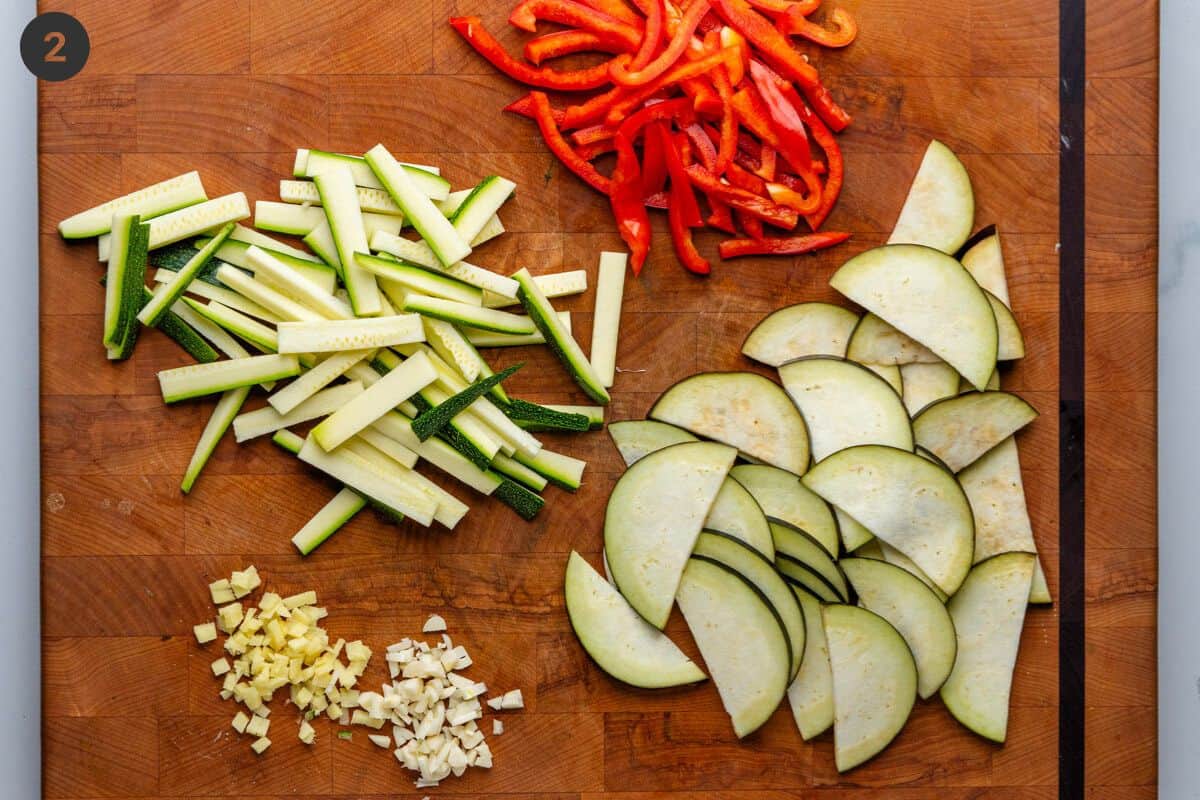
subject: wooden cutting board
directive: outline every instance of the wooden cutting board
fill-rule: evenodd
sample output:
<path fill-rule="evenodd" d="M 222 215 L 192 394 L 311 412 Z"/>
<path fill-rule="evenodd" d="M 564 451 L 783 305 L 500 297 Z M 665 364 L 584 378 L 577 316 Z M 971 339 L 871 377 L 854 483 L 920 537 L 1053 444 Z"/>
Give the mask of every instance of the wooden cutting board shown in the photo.
<path fill-rule="evenodd" d="M 453 14 L 477 12 L 499 25 L 508 5 L 490 0 L 192 0 L 185 2 L 75 0 L 52 7 L 73 12 L 91 32 L 91 61 L 79 77 L 40 87 L 44 787 L 48 797 L 303 796 L 413 794 L 411 777 L 361 735 L 346 743 L 325 724 L 311 749 L 290 734 L 291 713 L 277 702 L 271 750 L 260 759 L 228 727 L 234 708 L 221 700 L 190 626 L 211 616 L 205 583 L 253 562 L 276 591 L 318 590 L 332 633 L 382 646 L 418 631 L 427 613 L 441 612 L 490 687 L 523 689 L 528 709 L 505 716 L 506 734 L 493 740 L 497 766 L 423 795 L 543 797 L 850 797 L 919 798 L 1046 798 L 1084 795 L 1075 774 L 1085 745 L 1088 798 L 1141 798 L 1155 795 L 1155 488 L 1156 8 L 1138 0 L 1091 0 L 1082 31 L 1082 0 L 1059 5 L 1041 0 L 843 0 L 859 19 L 861 38 L 847 51 L 812 56 L 856 121 L 844 138 L 848 185 L 828 228 L 853 231 L 851 243 L 814 257 L 719 262 L 709 280 L 693 279 L 677 267 L 662 226 L 643 278 L 628 283 L 611 420 L 641 416 L 662 389 L 697 370 L 755 369 L 738 353 L 743 336 L 762 315 L 789 302 L 835 299 L 826 279 L 844 259 L 885 240 L 927 140 L 936 136 L 961 153 L 976 186 L 979 223 L 1002 229 L 1015 309 L 1029 353 L 1004 379 L 1043 413 L 1019 439 L 1030 508 L 1056 606 L 1030 612 L 1017 670 L 1008 745 L 989 745 L 957 726 L 936 702 L 920 705 L 895 745 L 869 765 L 838 778 L 829 735 L 804 745 L 784 707 L 761 732 L 738 744 L 711 685 L 650 694 L 620 687 L 589 664 L 572 636 L 562 607 L 561 572 L 572 547 L 598 560 L 603 506 L 622 465 L 606 434 L 545 438 L 550 446 L 589 460 L 586 484 L 575 496 L 551 488 L 543 515 L 527 525 L 501 504 L 469 497 L 474 509 L 455 532 L 388 526 L 366 513 L 303 561 L 287 540 L 334 489 L 266 441 L 221 444 L 190 498 L 177 485 L 212 402 L 162 405 L 154 373 L 187 360 L 168 339 L 146 334 L 131 362 L 109 365 L 100 346 L 102 296 L 93 244 L 66 245 L 54 234 L 57 220 L 110 197 L 195 167 L 212 195 L 243 189 L 251 199 L 273 199 L 299 145 L 358 153 L 381 140 L 403 157 L 440 164 L 457 187 L 498 171 L 521 186 L 502 216 L 511 233 L 479 250 L 478 262 L 503 270 L 583 267 L 594 279 L 598 251 L 619 246 L 605 204 L 549 157 L 531 124 L 498 112 L 519 90 L 467 50 L 444 23 Z M 583 400 L 545 351 L 497 353 L 495 365 L 529 362 L 510 386 L 521 396 L 558 403 Z M 586 348 L 594 293 L 565 301 Z M 1060 39 L 1068 56 L 1086 45 L 1087 57 L 1059 75 Z M 1069 439 L 1060 438 L 1060 386 Z M 1060 205 L 1060 132 L 1066 166 Z M 1078 104 L 1086 68 L 1086 119 Z M 670 630 L 692 647 L 676 620 Z"/>

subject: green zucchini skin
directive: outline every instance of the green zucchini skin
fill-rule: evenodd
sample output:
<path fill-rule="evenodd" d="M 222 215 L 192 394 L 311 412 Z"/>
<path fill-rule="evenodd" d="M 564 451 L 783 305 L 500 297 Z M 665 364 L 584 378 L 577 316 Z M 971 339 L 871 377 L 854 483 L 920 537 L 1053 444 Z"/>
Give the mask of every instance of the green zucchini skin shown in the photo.
<path fill-rule="evenodd" d="M 495 491 L 492 496 L 509 506 L 520 516 L 527 521 L 534 519 L 541 510 L 545 502 L 541 496 L 511 479 L 505 478 Z"/>
<path fill-rule="evenodd" d="M 586 415 L 560 412 L 532 402 L 514 398 L 504 410 L 507 415 L 522 428 L 532 431 L 560 431 L 583 432 L 590 430 L 591 426 L 590 420 Z"/>

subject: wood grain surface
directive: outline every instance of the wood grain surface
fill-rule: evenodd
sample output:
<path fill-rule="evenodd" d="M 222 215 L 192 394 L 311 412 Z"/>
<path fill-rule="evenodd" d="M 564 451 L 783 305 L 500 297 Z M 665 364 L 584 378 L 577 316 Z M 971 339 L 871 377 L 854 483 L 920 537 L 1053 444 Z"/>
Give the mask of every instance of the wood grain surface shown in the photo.
<path fill-rule="evenodd" d="M 148 333 L 128 363 L 108 364 L 100 344 L 102 298 L 94 245 L 60 242 L 54 224 L 72 212 L 187 169 L 199 169 L 211 196 L 241 189 L 252 199 L 274 199 L 300 145 L 359 153 L 382 139 L 398 156 L 438 164 L 457 188 L 499 171 L 521 187 L 502 215 L 510 233 L 479 250 L 478 262 L 503 271 L 587 268 L 594 288 L 598 251 L 620 246 L 604 201 L 559 167 L 527 122 L 498 112 L 519 90 L 469 51 L 444 23 L 452 13 L 478 13 L 498 24 L 511 4 L 494 0 L 185 0 L 67 0 L 42 6 L 75 14 L 92 34 L 91 61 L 79 77 L 40 87 L 44 783 L 46 797 L 80 798 L 421 796 L 652 800 L 829 798 L 1050 800 L 1058 794 L 1058 608 L 1032 610 L 1022 642 L 1007 746 L 988 745 L 953 722 L 938 702 L 920 703 L 896 744 L 869 765 L 838 777 L 829 737 L 803 744 L 785 707 L 756 735 L 737 743 L 711 685 L 649 694 L 617 685 L 589 664 L 570 632 L 562 604 L 561 573 L 571 548 L 598 559 L 603 506 L 622 465 L 606 434 L 545 438 L 548 445 L 589 461 L 585 484 L 576 496 L 549 488 L 544 514 L 526 525 L 504 506 L 453 490 L 474 506 L 456 532 L 389 526 L 364 513 L 307 560 L 297 557 L 288 538 L 331 495 L 332 486 L 266 441 L 221 443 L 190 498 L 179 495 L 178 481 L 213 401 L 163 406 L 154 373 L 188 360 L 167 338 Z M 928 138 L 938 137 L 960 152 L 976 187 L 979 225 L 996 222 L 1003 233 L 1015 312 L 1026 333 L 1028 355 L 1004 379 L 1043 413 L 1019 439 L 1031 513 L 1052 593 L 1058 598 L 1058 4 L 1037 0 L 842 0 L 858 17 L 861 38 L 847 50 L 812 55 L 856 120 L 844 137 L 848 184 L 828 227 L 854 232 L 850 243 L 820 255 L 717 263 L 711 279 L 693 279 L 675 263 L 662 221 L 643 277 L 628 282 L 610 421 L 643 415 L 658 392 L 698 369 L 755 369 L 738 352 L 745 333 L 764 314 L 788 302 L 836 299 L 826 279 L 845 258 L 885 241 Z M 1092 799 L 1155 795 L 1155 351 L 1157 4 L 1133 0 L 1090 0 L 1087 19 L 1086 556 L 1086 782 Z M 473 673 L 493 687 L 522 687 L 528 708 L 505 717 L 506 733 L 492 739 L 497 765 L 431 791 L 414 790 L 410 775 L 361 736 L 341 742 L 325 724 L 311 749 L 288 733 L 289 711 L 277 701 L 275 745 L 260 759 L 229 728 L 233 705 L 222 702 L 190 627 L 212 615 L 205 584 L 252 562 L 276 591 L 318 590 L 332 635 L 363 638 L 375 648 L 416 632 L 435 610 L 476 658 Z M 585 401 L 543 348 L 495 353 L 493 367 L 529 360 L 510 384 L 516 394 L 540 401 Z M 564 301 L 587 348 L 595 293 Z M 668 630 L 695 652 L 680 619 Z M 715 238 L 704 235 L 699 247 L 715 257 Z M 384 679 L 381 661 L 368 674 L 370 684 Z"/>

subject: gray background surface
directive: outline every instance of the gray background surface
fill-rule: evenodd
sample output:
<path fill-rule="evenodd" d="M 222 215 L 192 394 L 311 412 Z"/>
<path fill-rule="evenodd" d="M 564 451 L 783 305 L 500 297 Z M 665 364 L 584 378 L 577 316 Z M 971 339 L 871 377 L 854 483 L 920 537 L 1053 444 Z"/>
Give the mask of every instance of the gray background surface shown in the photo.
<path fill-rule="evenodd" d="M 1196 571 L 1200 561 L 1200 533 L 1193 501 L 1197 492 L 1196 452 L 1200 452 L 1200 428 L 1196 396 L 1198 387 L 1196 345 L 1200 340 L 1200 107 L 1197 103 L 1197 82 L 1200 78 L 1200 51 L 1195 44 L 1200 33 L 1200 3 L 1195 0 L 1161 0 L 1160 112 L 1159 373 L 1158 379 L 1159 483 L 1159 762 L 1160 798 L 1200 798 L 1200 585 Z"/>
<path fill-rule="evenodd" d="M 0 449 L 0 508 L 4 519 L 0 531 L 0 643 L 0 686 L 6 687 L 8 696 L 0 706 L 0 771 L 4 787 L 0 795 L 7 798 L 36 798 L 40 792 L 40 668 L 39 551 L 38 334 L 38 233 L 36 126 L 36 82 L 22 64 L 19 52 L 19 35 L 36 11 L 34 1 L 6 0 L 0 3 L 0 29 L 7 32 L 8 44 L 0 55 L 0 84 L 4 111 L 0 116 L 0 152 L 6 153 L 5 190 L 0 192 L 0 228 L 5 235 L 3 266 L 9 273 L 0 297 L 0 329 L 9 345 L 4 379 L 0 385 L 0 417 L 6 421 L 6 437 Z"/>

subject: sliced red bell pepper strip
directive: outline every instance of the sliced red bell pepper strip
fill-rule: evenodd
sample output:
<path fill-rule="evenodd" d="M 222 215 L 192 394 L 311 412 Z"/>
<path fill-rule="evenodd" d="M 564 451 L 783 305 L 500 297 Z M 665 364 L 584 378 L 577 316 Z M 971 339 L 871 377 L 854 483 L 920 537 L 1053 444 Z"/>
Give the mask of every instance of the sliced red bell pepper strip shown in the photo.
<path fill-rule="evenodd" d="M 626 90 L 618 87 L 601 94 L 595 95 L 583 103 L 570 106 L 563 110 L 559 125 L 565 129 L 574 129 L 589 125 L 603 120 L 617 101 L 624 97 Z"/>
<path fill-rule="evenodd" d="M 711 271 L 711 265 L 696 249 L 691 230 L 684 218 L 684 212 L 680 210 L 680 201 L 687 195 L 692 195 L 690 183 L 677 184 L 673 183 L 671 189 L 671 201 L 667 210 L 670 233 L 674 249 L 680 262 L 690 273 L 707 276 Z"/>
<path fill-rule="evenodd" d="M 642 192 L 644 197 L 649 197 L 657 194 L 665 190 L 668 171 L 665 150 L 661 132 L 664 124 L 660 122 L 650 124 L 643 138 L 642 161 Z"/>
<path fill-rule="evenodd" d="M 575 145 L 582 145 L 604 140 L 611 139 L 614 134 L 613 130 L 602 125 L 594 125 L 574 131 L 571 135 L 571 139 Z"/>
<path fill-rule="evenodd" d="M 827 88 L 821 83 L 813 87 L 801 87 L 805 96 L 812 107 L 825 123 L 835 131 L 839 132 L 845 129 L 852 120 L 851 116 L 834 101 Z"/>
<path fill-rule="evenodd" d="M 628 66 L 619 68 L 633 74 L 643 69 L 650 63 L 657 53 L 665 31 L 666 12 L 665 7 L 665 0 L 648 0 L 650 7 L 650 11 L 646 20 L 641 44 L 633 59 Z"/>
<path fill-rule="evenodd" d="M 763 145 L 776 148 L 780 145 L 777 133 L 772 125 L 765 108 L 756 102 L 756 96 L 750 92 L 752 87 L 744 86 L 731 96 L 731 103 L 740 124 L 754 134 Z"/>
<path fill-rule="evenodd" d="M 693 111 L 687 98 L 679 98 L 645 106 L 622 122 L 613 140 L 617 153 L 617 164 L 611 179 L 609 197 L 619 232 L 631 252 L 630 264 L 635 274 L 639 274 L 649 250 L 651 231 L 643 194 L 641 170 L 632 144 L 643 127 L 657 120 L 679 119 L 684 125 L 690 122 Z"/>
<path fill-rule="evenodd" d="M 755 173 L 764 180 L 774 180 L 777 170 L 777 151 L 774 147 L 764 144 L 761 150 L 760 163 L 759 171 Z"/>
<path fill-rule="evenodd" d="M 857 35 L 857 26 L 853 16 L 841 8 L 836 8 L 829 17 L 835 29 L 830 30 L 807 19 L 805 15 L 790 10 L 777 18 L 776 27 L 782 34 L 799 36 L 822 46 L 832 48 L 842 48 L 853 42 Z"/>
<path fill-rule="evenodd" d="M 680 86 L 684 93 L 691 98 L 696 112 L 708 118 L 716 118 L 722 113 L 723 105 L 715 90 L 706 75 L 681 81 Z"/>
<path fill-rule="evenodd" d="M 623 44 L 630 53 L 637 50 L 642 37 L 638 27 L 623 22 L 575 0 L 524 0 L 514 8 L 509 18 L 510 24 L 525 31 L 536 32 L 538 21 L 554 22 L 574 28 L 589 30 L 614 42 Z"/>
<path fill-rule="evenodd" d="M 523 53 L 526 59 L 535 65 L 540 65 L 544 61 L 574 53 L 598 51 L 615 54 L 629 51 L 624 45 L 615 43 L 590 31 L 576 29 L 572 30 L 557 31 L 539 36 L 526 42 Z"/>
<path fill-rule="evenodd" d="M 641 17 L 633 11 L 621 0 L 580 0 L 586 5 L 610 16 L 622 22 L 639 27 L 643 24 Z"/>
<path fill-rule="evenodd" d="M 639 275 L 650 248 L 651 228 L 641 189 L 641 174 L 632 140 L 622 127 L 613 138 L 617 153 L 617 163 L 611 178 L 609 195 L 610 203 L 618 231 L 631 252 L 630 264 L 634 275 Z"/>
<path fill-rule="evenodd" d="M 548 148 L 564 165 L 596 190 L 606 194 L 611 191 L 611 181 L 599 173 L 589 161 L 574 151 L 562 136 L 555 122 L 547 96 L 539 91 L 530 94 L 535 119 Z"/>
<path fill-rule="evenodd" d="M 536 87 L 564 91 L 586 91 L 598 88 L 608 83 L 608 63 L 583 70 L 560 72 L 547 68 L 534 68 L 512 56 L 503 47 L 484 27 L 479 17 L 458 17 L 450 19 L 450 25 L 478 52 L 502 72 L 514 79 Z"/>
<path fill-rule="evenodd" d="M 763 198 L 741 189 L 723 183 L 715 176 L 705 170 L 701 166 L 692 164 L 686 168 L 690 181 L 700 190 L 717 197 L 735 209 L 740 209 L 777 227 L 788 229 L 794 228 L 799 218 L 794 210 L 772 203 L 769 199 Z"/>
<path fill-rule="evenodd" d="M 513 113 L 531 119 L 535 119 L 534 107 L 532 93 L 528 93 L 504 107 L 503 111 Z M 556 109 L 552 109 L 552 114 L 555 120 L 556 124 L 561 124 L 564 114 L 561 110 Z"/>
<path fill-rule="evenodd" d="M 610 73 L 614 83 L 626 86 L 643 86 L 663 74 L 683 56 L 689 45 L 699 22 L 709 9 L 709 0 L 693 0 L 692 4 L 686 9 L 668 44 L 664 50 L 642 68 L 636 70 L 614 63 L 611 68 Z"/>
<path fill-rule="evenodd" d="M 747 0 L 750 5 L 771 15 L 795 13 L 804 16 L 811 14 L 819 7 L 821 0 Z"/>
<path fill-rule="evenodd" d="M 694 123 L 686 128 L 684 132 L 693 145 L 694 153 L 698 155 L 698 159 L 707 170 L 719 175 L 722 173 L 718 168 L 718 153 L 711 140 L 699 124 Z"/>
<path fill-rule="evenodd" d="M 576 154 L 582 159 L 589 162 L 603 154 L 615 151 L 615 145 L 612 139 L 596 142 L 580 146 L 575 149 Z"/>
<path fill-rule="evenodd" d="M 736 86 L 740 84 L 748 67 L 749 51 L 745 38 L 733 28 L 722 25 L 719 33 L 721 45 L 724 49 L 739 52 L 742 57 L 726 62 L 731 85 Z"/>
<path fill-rule="evenodd" d="M 670 204 L 669 193 L 665 190 L 647 196 L 644 200 L 644 204 L 649 208 L 664 210 L 668 209 Z"/>
<path fill-rule="evenodd" d="M 787 37 L 779 32 L 770 20 L 758 13 L 744 0 L 711 0 L 712 7 L 721 18 L 745 37 L 765 59 L 784 75 L 805 87 L 820 85 L 818 73 L 791 44 Z"/>
<path fill-rule="evenodd" d="M 836 202 L 842 188 L 844 177 L 844 162 L 841 150 L 833 134 L 818 114 L 814 113 L 791 85 L 777 75 L 771 74 L 769 70 L 764 70 L 774 79 L 775 85 L 812 132 L 814 138 L 825 153 L 828 173 L 822 192 L 822 201 L 818 210 L 805 219 L 815 231 L 824 223 Z"/>
<path fill-rule="evenodd" d="M 713 30 L 719 30 L 722 24 L 720 18 L 715 14 L 710 11 L 701 20 L 698 26 L 698 31 L 702 33 L 706 33 Z"/>
<path fill-rule="evenodd" d="M 631 90 L 618 87 L 624 93 L 610 106 L 605 118 L 607 124 L 615 126 L 620 124 L 625 117 L 660 91 L 681 81 L 704 74 L 727 60 L 729 56 L 725 52 L 708 55 L 693 61 L 686 61 L 674 67 L 643 86 Z"/>
<path fill-rule="evenodd" d="M 646 105 L 626 118 L 620 125 L 618 131 L 623 132 L 631 141 L 636 138 L 641 129 L 651 122 L 659 120 L 675 120 L 682 126 L 686 126 L 694 122 L 694 111 L 688 98 L 678 97 L 672 99 Z"/>
<path fill-rule="evenodd" d="M 710 215 L 704 221 L 710 226 L 731 234 L 737 232 L 729 205 L 710 194 L 705 193 L 705 198 L 711 211 Z"/>
<path fill-rule="evenodd" d="M 761 220 L 748 214 L 747 212 L 741 210 L 737 210 L 734 215 L 738 225 L 752 240 L 760 240 L 765 238 L 765 234 L 763 224 Z"/>
<path fill-rule="evenodd" d="M 721 102 L 721 123 L 719 137 L 717 141 L 717 161 L 714 170 L 718 175 L 723 174 L 735 155 L 737 143 L 737 123 L 732 105 L 732 85 L 726 66 L 719 66 L 710 73 L 713 83 Z"/>
<path fill-rule="evenodd" d="M 670 195 L 673 209 L 677 212 L 682 220 L 682 224 L 688 227 L 700 227 L 703 221 L 685 165 L 683 157 L 678 147 L 678 142 L 671 138 L 665 128 L 660 129 L 664 140 L 663 152 L 671 185 Z"/>
<path fill-rule="evenodd" d="M 819 189 L 806 195 L 782 183 L 776 182 L 767 182 L 766 187 L 769 195 L 775 203 L 794 209 L 798 214 L 805 216 L 816 213 L 819 209 L 822 201 L 822 195 Z"/>
<path fill-rule="evenodd" d="M 725 176 L 731 185 L 765 198 L 769 196 L 768 194 L 766 181 L 755 174 L 736 164 L 731 164 Z"/>
<path fill-rule="evenodd" d="M 737 239 L 725 240 L 718 245 L 718 251 L 722 259 L 727 259 L 750 255 L 799 254 L 815 251 L 836 245 L 849 239 L 852 234 L 839 232 L 825 232 L 785 238 L 767 238 L 759 240 L 749 239 Z"/>
<path fill-rule="evenodd" d="M 807 198 L 802 200 L 794 190 L 788 188 L 787 201 L 775 200 L 796 209 L 801 214 L 815 213 L 821 205 L 822 185 L 812 167 L 812 153 L 802 117 L 792 101 L 785 94 L 776 75 L 756 60 L 752 60 L 750 66 L 752 78 L 759 91 L 759 97 L 767 109 L 781 145 L 781 152 L 806 185 Z"/>

